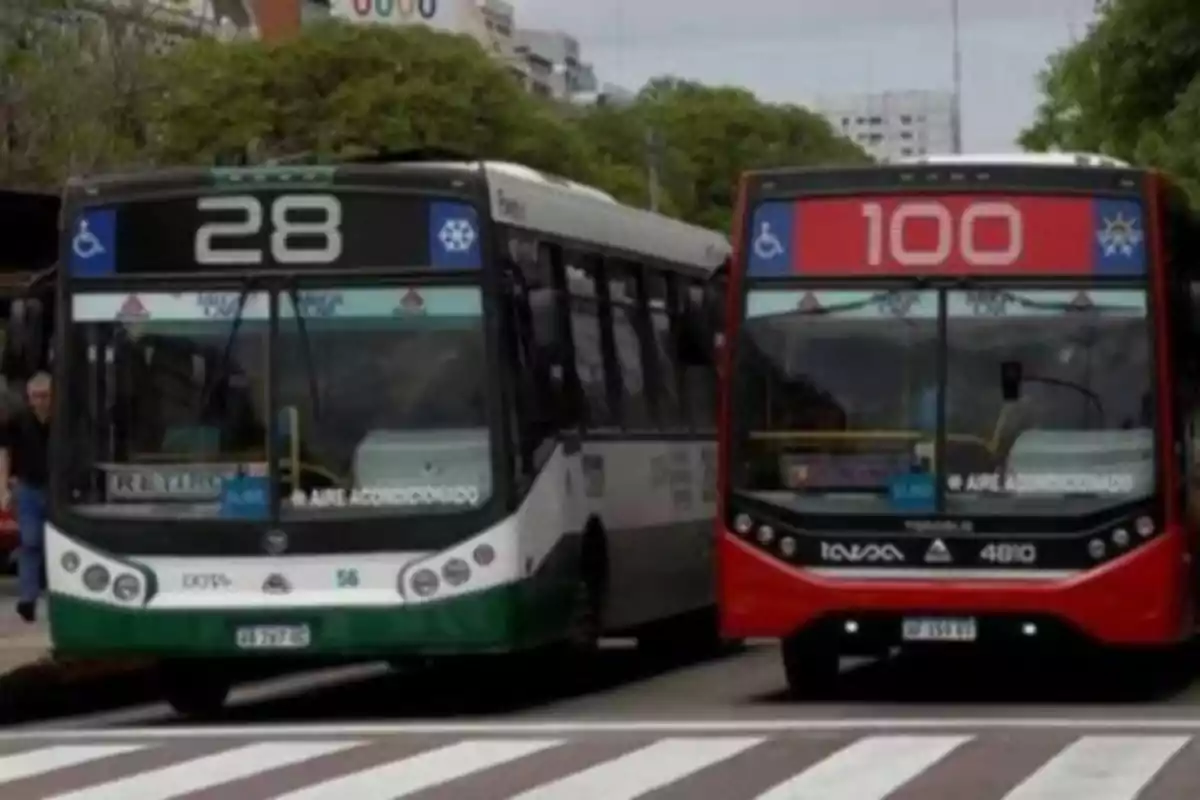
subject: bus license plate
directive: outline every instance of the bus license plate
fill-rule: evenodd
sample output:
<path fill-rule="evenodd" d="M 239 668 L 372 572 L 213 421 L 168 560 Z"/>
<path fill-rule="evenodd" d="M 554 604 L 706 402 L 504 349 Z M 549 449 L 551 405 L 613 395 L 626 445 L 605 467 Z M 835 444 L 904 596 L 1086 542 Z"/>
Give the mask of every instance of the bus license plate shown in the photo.
<path fill-rule="evenodd" d="M 311 632 L 308 625 L 283 625 L 269 626 L 259 626 L 239 627 L 236 632 L 236 644 L 241 649 L 301 649 L 309 647 L 311 643 Z"/>
<path fill-rule="evenodd" d="M 976 619 L 971 618 L 905 618 L 902 623 L 902 640 L 907 641 L 948 642 L 974 642 L 977 637 Z"/>

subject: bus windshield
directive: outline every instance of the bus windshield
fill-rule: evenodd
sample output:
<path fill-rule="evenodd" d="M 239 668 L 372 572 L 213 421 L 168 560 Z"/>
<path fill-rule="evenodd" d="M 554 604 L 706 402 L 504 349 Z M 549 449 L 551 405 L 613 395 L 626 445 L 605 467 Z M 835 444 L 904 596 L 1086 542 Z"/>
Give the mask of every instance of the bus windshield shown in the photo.
<path fill-rule="evenodd" d="M 903 510 L 932 513 L 939 483 L 944 492 L 942 511 L 959 514 L 1078 513 L 1150 494 L 1154 483 L 1152 364 L 1144 291 L 1103 289 L 1070 290 L 1002 289 L 989 285 L 989 290 L 927 291 L 754 290 L 749 294 L 740 358 L 742 440 L 734 472 L 735 487 L 808 513 L 893 513 Z M 927 486 L 923 502 L 914 502 L 913 487 Z M 939 321 L 944 319 L 945 341 L 939 343 Z M 939 427 L 939 406 L 944 405 L 944 423 Z M 943 464 L 937 464 L 941 436 Z M 944 359 L 945 381 L 938 379 Z"/>
<path fill-rule="evenodd" d="M 484 399 L 482 305 L 478 288 L 373 288 L 302 290 L 278 295 L 278 338 L 268 370 L 271 297 L 265 292 L 87 293 L 74 296 L 68 417 L 71 449 L 80 455 L 64 466 L 70 499 L 79 512 L 102 516 L 260 518 L 267 514 L 268 437 L 274 419 L 283 515 L 369 515 L 459 510 L 484 504 L 490 495 L 490 461 Z M 268 408 L 268 375 L 274 374 L 275 409 Z"/>

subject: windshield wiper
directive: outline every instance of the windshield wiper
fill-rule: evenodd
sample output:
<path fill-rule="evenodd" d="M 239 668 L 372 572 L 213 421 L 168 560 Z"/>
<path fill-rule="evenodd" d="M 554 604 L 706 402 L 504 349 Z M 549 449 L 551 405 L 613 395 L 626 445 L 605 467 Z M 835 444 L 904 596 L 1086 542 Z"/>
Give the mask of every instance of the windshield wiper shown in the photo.
<path fill-rule="evenodd" d="M 223 348 L 222 356 L 215 374 L 208 382 L 202 394 L 195 423 L 199 424 L 203 419 L 216 388 L 227 375 L 231 357 L 243 319 L 244 308 L 257 283 L 257 278 L 249 278 L 244 283 L 238 297 L 230 331 Z"/>
<path fill-rule="evenodd" d="M 313 420 L 320 420 L 319 392 L 311 346 L 296 280 L 294 277 L 290 282 L 287 290 L 296 320 L 308 383 Z"/>

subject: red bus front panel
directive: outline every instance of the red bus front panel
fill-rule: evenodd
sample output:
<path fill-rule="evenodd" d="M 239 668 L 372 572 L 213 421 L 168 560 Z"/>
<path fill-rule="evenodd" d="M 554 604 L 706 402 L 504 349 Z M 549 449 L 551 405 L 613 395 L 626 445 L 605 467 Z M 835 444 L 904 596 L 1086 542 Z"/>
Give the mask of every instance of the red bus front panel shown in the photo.
<path fill-rule="evenodd" d="M 758 176 L 743 180 L 727 333 L 727 369 L 723 389 L 721 512 L 717 532 L 723 627 L 727 636 L 789 636 L 811 627 L 867 618 L 893 629 L 908 615 L 967 614 L 994 628 L 1050 621 L 1088 639 L 1115 644 L 1164 643 L 1184 636 L 1190 572 L 1178 512 L 1163 502 L 1174 494 L 1167 343 L 1156 187 L 1137 171 L 995 169 L 968 176 L 927 167 Z"/>

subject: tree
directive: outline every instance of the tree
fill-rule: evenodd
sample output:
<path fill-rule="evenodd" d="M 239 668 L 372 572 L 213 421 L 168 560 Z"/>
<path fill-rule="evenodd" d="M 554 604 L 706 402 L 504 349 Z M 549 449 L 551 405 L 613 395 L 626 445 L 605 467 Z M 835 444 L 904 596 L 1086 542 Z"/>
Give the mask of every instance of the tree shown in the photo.
<path fill-rule="evenodd" d="M 333 21 L 306 29 L 305 35 L 277 43 L 197 37 L 158 57 L 150 53 L 162 28 L 151 17 L 160 0 L 124 0 L 123 11 L 92 22 L 75 18 L 77 0 L 5 0 L 21 14 L 1 13 L 0 57 L 7 79 L 0 101 L 8 133 L 0 160 L 0 181 L 56 185 L 70 174 L 117 168 L 258 161 L 302 154 L 331 158 L 368 151 L 397 151 L 433 147 L 482 158 L 511 160 L 605 189 L 626 203 L 646 204 L 652 172 L 659 179 L 659 210 L 715 229 L 728 227 L 736 182 L 743 170 L 770 165 L 862 162 L 866 156 L 804 108 L 766 104 L 745 90 L 664 78 L 650 82 L 632 106 L 581 108 L 538 98 L 525 91 L 505 67 L 469 37 L 451 35 L 419 26 L 357 26 Z M 647 147 L 651 138 L 664 144 L 658 151 Z"/>
<path fill-rule="evenodd" d="M 586 114 L 581 122 L 604 160 L 645 173 L 647 156 L 646 132 L 653 132 L 663 143 L 661 162 L 657 166 L 667 198 L 666 205 L 682 217 L 705 227 L 729 230 L 736 184 L 745 170 L 768 167 L 868 163 L 868 157 L 860 148 L 836 134 L 824 119 L 798 106 L 763 103 L 747 90 L 733 87 L 712 87 L 672 77 L 662 77 L 647 83 L 632 106 L 617 109 L 601 108 Z M 632 188 L 636 183 L 627 179 L 623 188 Z"/>
<path fill-rule="evenodd" d="M 159 90 L 147 73 L 153 56 L 154 37 L 163 32 L 155 17 L 157 6 L 147 0 L 128 0 L 121 8 L 102 15 L 78 0 L 4 0 L 0 14 L 0 183 L 37 188 L 59 187 L 66 176 L 139 163 L 145 100 Z"/>
<path fill-rule="evenodd" d="M 1200 5 L 1192 0 L 1110 0 L 1101 5 L 1099 17 L 1084 40 L 1052 56 L 1039 81 L 1043 97 L 1033 124 L 1021 134 L 1021 144 L 1032 150 L 1053 149 L 1099 151 L 1130 160 L 1148 158 L 1174 160 L 1170 153 L 1162 149 L 1171 139 L 1179 140 L 1184 122 L 1195 114 L 1174 114 L 1183 99 L 1188 96 L 1200 68 Z"/>
<path fill-rule="evenodd" d="M 253 144 L 257 158 L 280 157 L 302 152 L 331 157 L 364 150 L 398 150 L 434 146 L 471 154 L 520 159 L 531 166 L 568 174 L 586 173 L 589 148 L 570 124 L 527 93 L 469 37 L 443 34 L 420 26 L 356 26 L 333 22 L 308 28 L 304 35 L 277 44 L 257 42 L 226 44 L 208 40 L 184 46 L 165 58 L 161 69 L 171 87 L 151 109 L 152 148 L 160 162 L 178 163 L 210 160 Z"/>

